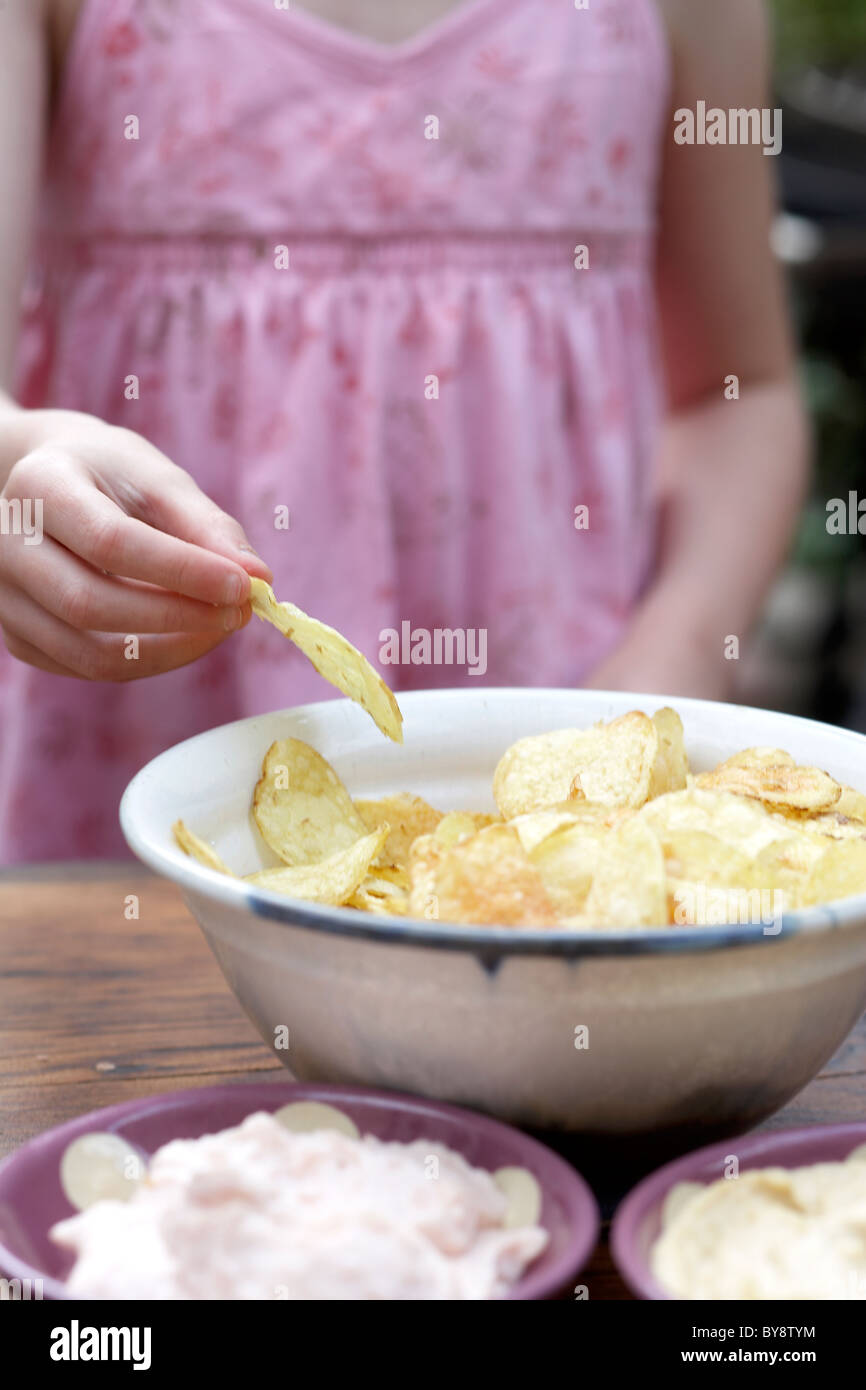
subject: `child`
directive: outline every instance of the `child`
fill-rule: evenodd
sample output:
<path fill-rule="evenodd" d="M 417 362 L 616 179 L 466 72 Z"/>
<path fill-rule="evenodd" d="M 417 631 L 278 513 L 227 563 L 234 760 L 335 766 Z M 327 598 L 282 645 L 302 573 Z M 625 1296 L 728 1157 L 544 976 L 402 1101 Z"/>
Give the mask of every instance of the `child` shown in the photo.
<path fill-rule="evenodd" d="M 677 109 L 767 107 L 768 40 L 759 0 L 403 0 L 98 0 L 9 0 L 0 13 L 0 478 L 0 860 L 118 854 L 117 801 L 128 778 L 162 747 L 223 721 L 333 693 L 268 627 L 248 623 L 248 574 L 272 579 L 277 593 L 336 626 L 375 660 L 389 630 L 484 632 L 485 666 L 384 666 L 395 688 L 466 683 L 580 685 L 722 697 L 729 686 L 731 638 L 744 639 L 787 544 L 802 492 L 806 446 L 780 281 L 769 250 L 772 161 L 758 144 L 679 143 Z"/>

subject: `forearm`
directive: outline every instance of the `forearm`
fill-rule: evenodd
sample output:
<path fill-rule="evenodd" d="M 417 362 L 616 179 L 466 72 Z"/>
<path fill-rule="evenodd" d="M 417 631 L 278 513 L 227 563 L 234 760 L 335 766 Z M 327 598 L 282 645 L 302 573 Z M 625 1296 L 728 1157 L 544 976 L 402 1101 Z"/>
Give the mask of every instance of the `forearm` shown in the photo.
<path fill-rule="evenodd" d="M 738 401 L 715 398 L 674 414 L 666 426 L 661 453 L 661 533 L 656 575 L 639 605 L 624 641 L 593 675 L 590 683 L 677 694 L 725 695 L 735 672 L 733 637 L 741 647 L 758 615 L 771 583 L 785 557 L 804 496 L 808 472 L 808 432 L 796 384 L 790 378 L 745 387 Z"/>

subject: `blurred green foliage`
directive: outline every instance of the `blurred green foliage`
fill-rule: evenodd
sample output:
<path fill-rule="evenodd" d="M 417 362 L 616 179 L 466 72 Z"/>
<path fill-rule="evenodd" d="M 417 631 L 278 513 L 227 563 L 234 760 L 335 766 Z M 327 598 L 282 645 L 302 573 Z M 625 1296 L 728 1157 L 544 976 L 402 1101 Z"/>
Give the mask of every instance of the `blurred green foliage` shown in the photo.
<path fill-rule="evenodd" d="M 770 0 L 775 23 L 777 60 L 781 67 L 799 67 L 810 63 L 834 65 L 866 64 L 866 0 Z"/>
<path fill-rule="evenodd" d="M 846 570 L 852 558 L 862 549 L 862 537 L 831 537 L 826 530 L 826 499 L 847 496 L 850 489 L 863 494 L 866 441 L 866 398 L 862 385 L 866 371 L 866 341 L 862 332 L 832 312 L 821 313 L 823 296 L 814 292 L 798 296 L 801 347 L 800 362 L 802 384 L 813 427 L 815 448 L 812 498 L 803 515 L 794 554 L 796 563 L 838 571 Z"/>
<path fill-rule="evenodd" d="M 794 300 L 799 333 L 802 382 L 814 429 L 815 451 L 812 499 L 803 512 L 793 561 L 836 574 L 841 581 L 864 544 L 861 537 L 830 537 L 826 529 L 826 499 L 846 496 L 850 488 L 863 494 L 866 453 L 866 344 L 861 273 L 853 273 L 849 280 L 800 284 Z M 783 73 L 813 65 L 866 72 L 866 0 L 768 0 L 774 20 L 777 70 Z"/>

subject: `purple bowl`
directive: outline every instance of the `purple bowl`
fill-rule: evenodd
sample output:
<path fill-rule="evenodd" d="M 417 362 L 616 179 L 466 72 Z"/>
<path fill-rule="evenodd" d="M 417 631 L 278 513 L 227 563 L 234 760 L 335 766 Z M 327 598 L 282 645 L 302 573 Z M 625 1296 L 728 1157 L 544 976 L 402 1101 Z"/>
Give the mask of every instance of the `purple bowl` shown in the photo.
<path fill-rule="evenodd" d="M 733 1154 L 737 1156 L 741 1171 L 771 1166 L 793 1168 L 821 1162 L 839 1162 L 866 1140 L 866 1121 L 848 1124 L 763 1132 L 732 1139 L 697 1150 L 658 1169 L 638 1184 L 621 1203 L 616 1212 L 611 1233 L 612 1254 L 618 1270 L 633 1293 L 642 1299 L 658 1301 L 675 1297 L 660 1286 L 651 1273 L 649 1259 L 652 1246 L 660 1234 L 662 1206 L 669 1190 L 678 1183 L 685 1181 L 709 1183 L 723 1177 L 726 1158 Z"/>
<path fill-rule="evenodd" d="M 556 1296 L 573 1278 L 593 1250 L 599 1231 L 599 1212 L 591 1190 L 575 1170 L 543 1145 L 501 1122 L 456 1107 L 391 1092 L 352 1087 L 283 1083 L 224 1085 L 177 1091 L 97 1110 L 44 1133 L 21 1147 L 0 1165 L 0 1267 L 9 1278 L 42 1280 L 45 1299 L 67 1298 L 64 1282 L 73 1258 L 53 1243 L 48 1232 L 55 1222 L 75 1214 L 60 1185 L 60 1160 L 69 1142 L 91 1131 L 116 1132 L 148 1155 L 172 1139 L 197 1137 L 236 1125 L 258 1109 L 271 1112 L 292 1101 L 313 1100 L 329 1103 L 352 1117 L 360 1131 L 388 1141 L 408 1142 L 423 1137 L 446 1144 L 475 1166 L 490 1170 L 514 1164 L 531 1170 L 541 1187 L 543 1198 L 540 1224 L 550 1233 L 549 1245 L 506 1297 L 519 1300 L 542 1300 Z"/>

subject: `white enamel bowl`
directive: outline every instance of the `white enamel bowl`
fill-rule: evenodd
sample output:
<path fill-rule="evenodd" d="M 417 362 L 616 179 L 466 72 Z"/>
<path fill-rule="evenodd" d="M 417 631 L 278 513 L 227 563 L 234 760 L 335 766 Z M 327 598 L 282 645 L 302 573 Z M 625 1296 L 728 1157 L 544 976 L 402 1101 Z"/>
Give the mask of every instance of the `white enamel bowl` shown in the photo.
<path fill-rule="evenodd" d="M 122 829 L 132 849 L 147 864 L 179 885 L 234 993 L 267 1042 L 288 1026 L 289 1048 L 275 1053 L 299 1079 L 395 1088 L 480 1109 L 529 1128 L 573 1131 L 617 1142 L 624 1136 L 672 1135 L 674 1149 L 746 1128 L 780 1107 L 818 1072 L 849 1032 L 866 1004 L 866 895 L 789 916 L 776 936 L 759 925 L 592 932 L 473 928 L 371 916 L 298 902 L 210 872 L 175 846 L 170 827 L 178 817 L 213 843 L 229 865 L 244 874 L 272 862 L 250 818 L 250 801 L 264 752 L 274 739 L 293 735 L 309 742 L 331 761 L 353 794 L 369 796 L 406 789 L 444 809 L 494 810 L 490 781 L 499 756 L 519 736 L 610 718 L 636 707 L 651 712 L 666 701 L 658 697 L 583 691 L 479 689 L 403 695 L 405 744 L 388 744 L 363 711 L 341 699 L 257 717 L 210 730 L 161 754 L 132 779 L 120 806 Z M 866 737 L 790 716 L 705 701 L 673 699 L 683 718 L 692 767 L 701 771 L 746 745 L 776 745 L 866 790 Z M 580 1027 L 588 1028 L 588 1047 L 574 1045 Z"/>

